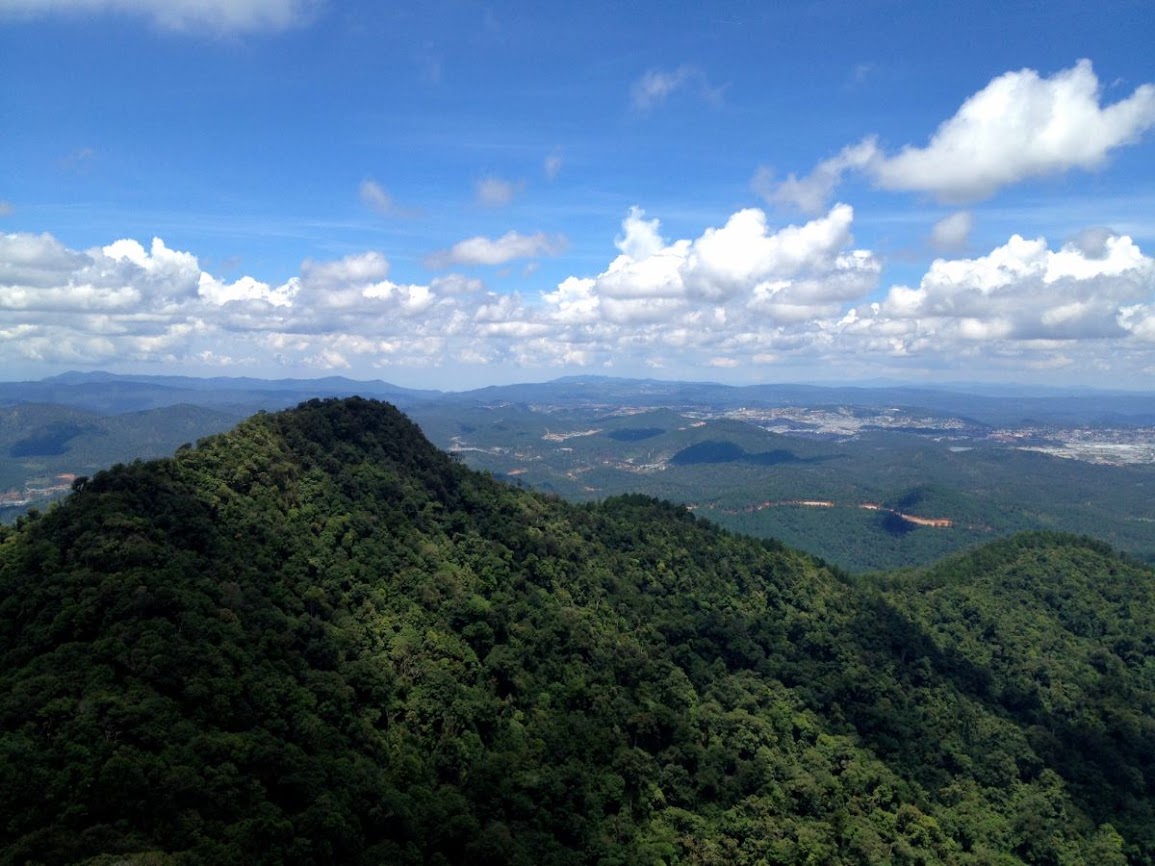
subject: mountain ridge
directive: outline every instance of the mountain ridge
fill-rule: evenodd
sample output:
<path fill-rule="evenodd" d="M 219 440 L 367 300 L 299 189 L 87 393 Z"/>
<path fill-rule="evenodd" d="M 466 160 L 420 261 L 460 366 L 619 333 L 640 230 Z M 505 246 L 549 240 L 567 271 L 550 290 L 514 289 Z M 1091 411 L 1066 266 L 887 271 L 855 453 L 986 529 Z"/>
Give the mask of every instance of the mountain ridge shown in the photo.
<path fill-rule="evenodd" d="M 356 398 L 309 402 L 290 412 L 262 414 L 164 460 L 120 466 L 79 481 L 71 499 L 0 534 L 0 810 L 0 862 L 95 863 L 132 854 L 142 863 L 596 863 L 1142 863 L 1152 854 L 1152 767 L 1143 754 L 1154 723 L 1145 649 L 1079 635 L 1111 679 L 1067 682 L 1105 736 L 1058 741 L 1074 750 L 1064 760 L 1032 730 L 1052 724 L 1052 709 L 1019 692 L 1037 673 L 1019 664 L 992 686 L 962 643 L 946 644 L 923 608 L 900 605 L 918 571 L 879 584 L 853 580 L 777 543 L 733 536 L 671 504 L 635 495 L 583 507 L 499 484 L 432 447 L 413 423 L 386 404 Z M 1151 582 L 1151 571 L 1070 536 L 1024 536 L 1050 556 L 1054 586 Z M 1029 659 L 1038 639 L 1028 618 L 1002 637 Z M 1150 594 L 1124 596 L 1140 623 L 1150 622 Z M 968 635 L 966 611 L 943 622 Z M 1013 545 L 988 557 L 1005 563 Z"/>

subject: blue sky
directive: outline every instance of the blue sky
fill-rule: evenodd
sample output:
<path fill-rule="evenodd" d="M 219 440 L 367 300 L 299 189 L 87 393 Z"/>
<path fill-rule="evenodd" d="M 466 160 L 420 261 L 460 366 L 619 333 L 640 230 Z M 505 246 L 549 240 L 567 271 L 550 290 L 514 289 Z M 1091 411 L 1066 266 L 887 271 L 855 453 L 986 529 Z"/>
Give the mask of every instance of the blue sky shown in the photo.
<path fill-rule="evenodd" d="M 0 25 L 0 376 L 31 379 L 73 368 L 204 375 L 346 376 L 452 389 L 581 373 L 744 382 L 860 380 L 1031 382 L 1148 389 L 1155 378 L 1155 70 L 1149 55 L 1155 8 L 1150 2 L 823 2 L 394 4 L 323 0 L 2 0 Z"/>

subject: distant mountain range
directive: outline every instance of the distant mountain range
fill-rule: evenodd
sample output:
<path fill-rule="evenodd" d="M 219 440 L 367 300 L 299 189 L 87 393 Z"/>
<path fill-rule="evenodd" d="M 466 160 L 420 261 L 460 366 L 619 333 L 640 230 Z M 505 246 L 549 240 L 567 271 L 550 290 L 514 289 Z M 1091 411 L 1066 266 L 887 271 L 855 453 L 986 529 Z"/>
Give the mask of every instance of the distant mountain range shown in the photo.
<path fill-rule="evenodd" d="M 210 377 L 126 375 L 100 372 L 71 372 L 37 381 L 0 382 L 0 406 L 34 402 L 68 405 L 110 415 L 185 403 L 249 414 L 255 411 L 285 408 L 312 397 L 366 396 L 389 401 L 403 409 L 429 403 L 474 405 L 501 401 L 578 407 L 607 406 L 734 408 L 740 407 L 799 406 L 916 407 L 966 417 L 989 425 L 1016 424 L 1022 422 L 1155 425 L 1155 393 L 1044 389 L 976 385 L 934 389 L 895 385 L 884 386 L 779 384 L 732 386 L 715 383 L 627 379 L 596 376 L 565 377 L 548 382 L 493 386 L 458 393 L 412 389 L 378 380 L 360 381 L 339 377 L 269 380 L 246 377 Z"/>
<path fill-rule="evenodd" d="M 361 382 L 343 378 L 265 380 L 245 377 L 132 376 L 100 372 L 71 372 L 37 381 L 0 382 L 0 405 L 23 403 L 45 403 L 66 405 L 106 414 L 115 414 L 185 404 L 229 410 L 245 416 L 260 409 L 284 408 L 314 396 L 342 396 L 363 395 L 407 404 L 440 396 L 438 392 L 407 389 L 379 381 Z"/>

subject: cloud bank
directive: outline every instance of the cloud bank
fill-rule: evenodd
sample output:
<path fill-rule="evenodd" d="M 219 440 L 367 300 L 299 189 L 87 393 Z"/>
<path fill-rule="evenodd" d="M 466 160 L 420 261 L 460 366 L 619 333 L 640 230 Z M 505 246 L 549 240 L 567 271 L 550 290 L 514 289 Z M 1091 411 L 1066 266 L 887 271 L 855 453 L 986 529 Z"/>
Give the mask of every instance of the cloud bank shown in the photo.
<path fill-rule="evenodd" d="M 985 351 L 1010 352 L 1036 362 L 1065 363 L 1089 344 L 1117 352 L 1136 350 L 1144 355 L 1155 350 L 1151 330 L 1155 298 L 1155 261 L 1145 256 L 1129 237 L 1109 236 L 1099 249 L 1087 249 L 1073 243 L 1056 250 L 1049 249 L 1044 238 L 1029 240 L 1015 234 L 1007 243 L 976 259 L 936 260 L 917 287 L 893 286 L 882 301 L 850 311 L 843 323 L 845 333 L 862 339 L 867 346 L 901 355 L 941 351 L 945 345 L 961 356 L 974 356 Z"/>
<path fill-rule="evenodd" d="M 1118 383 L 1146 381 L 1155 368 L 1155 262 L 1128 237 L 1096 227 L 1059 247 L 1017 235 L 977 258 L 937 258 L 916 285 L 879 286 L 881 263 L 871 251 L 854 248 L 852 207 L 840 203 L 810 222 L 774 227 L 761 209 L 743 209 L 692 238 L 666 239 L 660 221 L 633 207 L 622 222 L 615 254 L 597 274 L 574 275 L 527 295 L 492 291 L 482 280 L 451 272 L 417 284 L 394 279 L 386 255 L 373 250 L 331 261 L 305 260 L 293 278 L 276 285 L 248 275 L 228 282 L 204 270 L 194 254 L 171 249 L 162 241 L 119 240 L 99 248 L 74 251 L 47 233 L 0 235 L 0 364 L 12 369 L 31 362 L 65 366 L 157 362 L 207 366 L 226 363 L 251 372 L 353 370 L 364 374 L 466 364 L 514 374 L 577 368 L 706 376 L 737 369 L 747 378 L 853 378 L 882 371 L 929 375 L 949 369 L 957 375 L 1014 374 L 1065 367 L 1074 373 L 1111 371 Z M 555 239 L 512 232 L 498 239 L 473 238 L 446 252 L 446 264 L 494 264 L 545 251 Z"/>

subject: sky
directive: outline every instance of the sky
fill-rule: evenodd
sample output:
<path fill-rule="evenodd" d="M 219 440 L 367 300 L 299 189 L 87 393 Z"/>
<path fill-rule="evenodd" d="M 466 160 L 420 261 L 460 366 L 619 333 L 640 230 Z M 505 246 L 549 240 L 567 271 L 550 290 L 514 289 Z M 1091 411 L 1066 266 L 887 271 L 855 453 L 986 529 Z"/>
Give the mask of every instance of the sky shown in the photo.
<path fill-rule="evenodd" d="M 1155 371 L 1155 9 L 1151 0 L 942 0 L 718 0 L 714 2 L 369 2 L 365 0 L 0 0 L 0 380 L 37 379 L 68 370 L 276 377 L 344 376 L 450 390 L 583 374 L 745 383 L 895 381 L 922 384 L 972 382 L 1151 390 Z"/>

